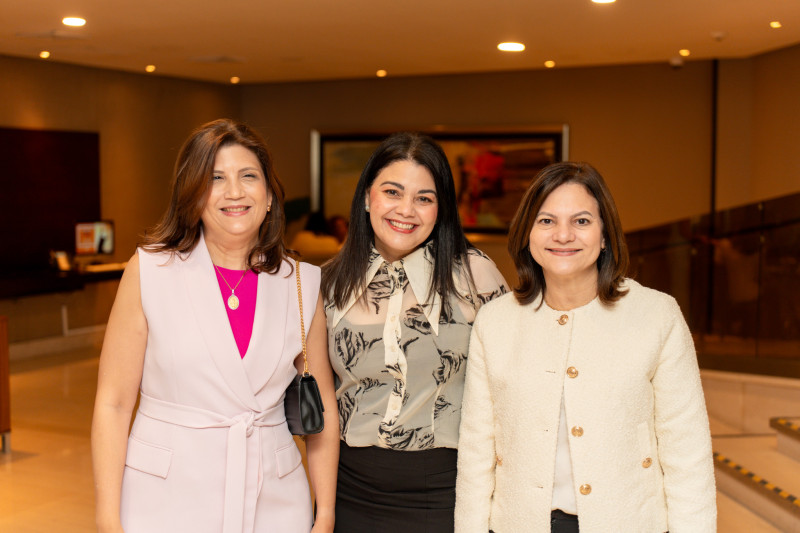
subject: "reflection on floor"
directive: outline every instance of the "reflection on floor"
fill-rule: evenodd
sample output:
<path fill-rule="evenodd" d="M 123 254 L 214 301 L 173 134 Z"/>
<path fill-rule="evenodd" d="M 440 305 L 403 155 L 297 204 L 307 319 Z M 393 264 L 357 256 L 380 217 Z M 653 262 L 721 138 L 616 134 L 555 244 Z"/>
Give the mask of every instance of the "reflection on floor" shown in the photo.
<path fill-rule="evenodd" d="M 94 530 L 94 503 L 89 434 L 97 371 L 97 353 L 77 352 L 13 363 L 11 367 L 11 454 L 0 454 L 0 531 L 12 533 L 86 532 Z"/>
<path fill-rule="evenodd" d="M 98 363 L 96 350 L 84 350 L 11 363 L 12 453 L 5 455 L 0 454 L 0 531 L 12 533 L 81 533 L 94 530 L 94 507 L 89 435 Z M 725 495 L 718 493 L 719 531 L 726 533 L 769 533 L 779 531 Z M 766 437 L 755 437 L 751 439 L 732 439 L 733 430 L 712 419 L 712 432 L 715 436 L 714 447 L 724 448 L 727 453 L 744 453 L 747 446 L 759 446 Z M 768 450 L 762 453 L 765 468 L 772 468 L 774 462 Z M 800 480 L 800 465 L 786 463 L 779 468 L 796 468 L 795 479 Z"/>

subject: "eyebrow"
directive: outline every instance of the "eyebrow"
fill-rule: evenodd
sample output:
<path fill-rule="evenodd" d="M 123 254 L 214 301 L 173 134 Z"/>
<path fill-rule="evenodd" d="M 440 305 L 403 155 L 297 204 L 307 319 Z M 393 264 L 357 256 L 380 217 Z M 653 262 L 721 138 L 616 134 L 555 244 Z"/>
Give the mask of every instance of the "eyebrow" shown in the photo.
<path fill-rule="evenodd" d="M 261 170 L 260 168 L 256 167 L 247 167 L 240 169 L 240 171 L 238 172 L 255 171 L 260 172 Z M 213 172 L 224 172 L 224 170 L 222 169 L 214 169 Z"/>
<path fill-rule="evenodd" d="M 405 190 L 405 187 L 401 184 L 397 182 L 389 181 L 388 180 L 380 183 L 381 186 L 386 185 L 391 185 L 396 187 L 402 190 Z M 419 191 L 418 190 L 418 194 L 431 194 L 436 195 L 436 190 L 424 189 Z"/>
<path fill-rule="evenodd" d="M 593 218 L 595 218 L 595 215 L 588 211 L 583 211 L 574 214 L 570 216 L 570 218 L 574 218 L 575 217 L 588 215 Z M 542 215 L 554 218 L 558 217 L 554 214 L 548 212 L 540 211 L 537 215 L 537 217 Z"/>

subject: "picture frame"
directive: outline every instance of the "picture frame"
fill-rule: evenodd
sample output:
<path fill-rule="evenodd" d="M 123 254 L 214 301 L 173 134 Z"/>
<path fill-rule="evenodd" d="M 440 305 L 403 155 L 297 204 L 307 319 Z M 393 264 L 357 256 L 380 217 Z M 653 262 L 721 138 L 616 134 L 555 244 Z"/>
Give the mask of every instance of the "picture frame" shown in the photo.
<path fill-rule="evenodd" d="M 414 130 L 430 135 L 442 146 L 452 169 L 460 215 L 465 231 L 472 233 L 507 233 L 510 222 L 528 185 L 539 170 L 552 163 L 568 159 L 568 125 L 562 124 L 511 128 L 478 129 L 432 128 Z M 352 196 L 362 170 L 373 151 L 392 131 L 352 132 L 328 132 L 312 131 L 312 168 L 311 205 L 312 211 L 321 211 L 326 218 L 337 215 L 349 218 Z"/>

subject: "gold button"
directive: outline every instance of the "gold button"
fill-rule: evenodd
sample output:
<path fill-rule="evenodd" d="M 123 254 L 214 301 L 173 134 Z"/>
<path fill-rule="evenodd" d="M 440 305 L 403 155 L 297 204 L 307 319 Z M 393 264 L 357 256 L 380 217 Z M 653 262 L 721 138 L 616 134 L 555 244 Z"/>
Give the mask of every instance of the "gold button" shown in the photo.
<path fill-rule="evenodd" d="M 561 315 L 557 321 L 560 325 L 564 325 L 567 323 L 568 319 L 568 315 L 564 314 L 562 315 Z"/>
<path fill-rule="evenodd" d="M 572 435 L 576 437 L 580 437 L 583 435 L 584 431 L 582 427 L 578 426 L 574 426 L 571 430 Z"/>
<path fill-rule="evenodd" d="M 502 466 L 503 462 L 502 458 L 499 456 L 497 456 L 496 459 L 496 463 L 498 466 Z"/>
<path fill-rule="evenodd" d="M 590 494 L 592 489 L 590 484 L 584 484 L 582 485 L 581 485 L 579 490 L 582 495 L 586 495 Z"/>
<path fill-rule="evenodd" d="M 649 468 L 652 464 L 652 459 L 649 457 L 647 457 L 642 463 L 643 468 Z"/>
<path fill-rule="evenodd" d="M 579 374 L 578 370 L 574 367 L 570 367 L 566 370 L 567 374 L 570 378 L 576 378 Z"/>

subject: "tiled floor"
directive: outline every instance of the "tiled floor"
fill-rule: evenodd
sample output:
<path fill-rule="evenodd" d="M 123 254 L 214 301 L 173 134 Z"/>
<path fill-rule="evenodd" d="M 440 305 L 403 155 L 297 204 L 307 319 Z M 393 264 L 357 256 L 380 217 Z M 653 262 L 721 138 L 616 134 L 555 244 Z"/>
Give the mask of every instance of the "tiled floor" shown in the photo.
<path fill-rule="evenodd" d="M 98 362 L 96 350 L 83 350 L 11 363 L 12 452 L 7 455 L 0 454 L 0 533 L 80 533 L 94 530 L 94 509 L 89 434 Z M 718 493 L 719 531 L 726 533 L 770 533 L 779 531 L 763 520 L 723 494 Z M 724 453 L 737 454 L 749 453 L 748 446 L 762 445 L 763 437 L 738 440 L 728 436 L 715 439 L 714 445 L 725 447 Z M 712 421 L 712 433 L 716 435 L 731 435 L 735 431 L 716 421 Z M 780 469 L 794 468 L 798 471 L 794 479 L 800 479 L 800 465 L 782 464 Z M 773 462 L 768 449 L 763 454 L 766 469 Z"/>
<path fill-rule="evenodd" d="M 86 532 L 94 530 L 94 503 L 89 434 L 97 371 L 97 353 L 75 352 L 11 365 L 11 407 L 12 413 L 11 454 L 0 454 L 0 533 Z"/>

